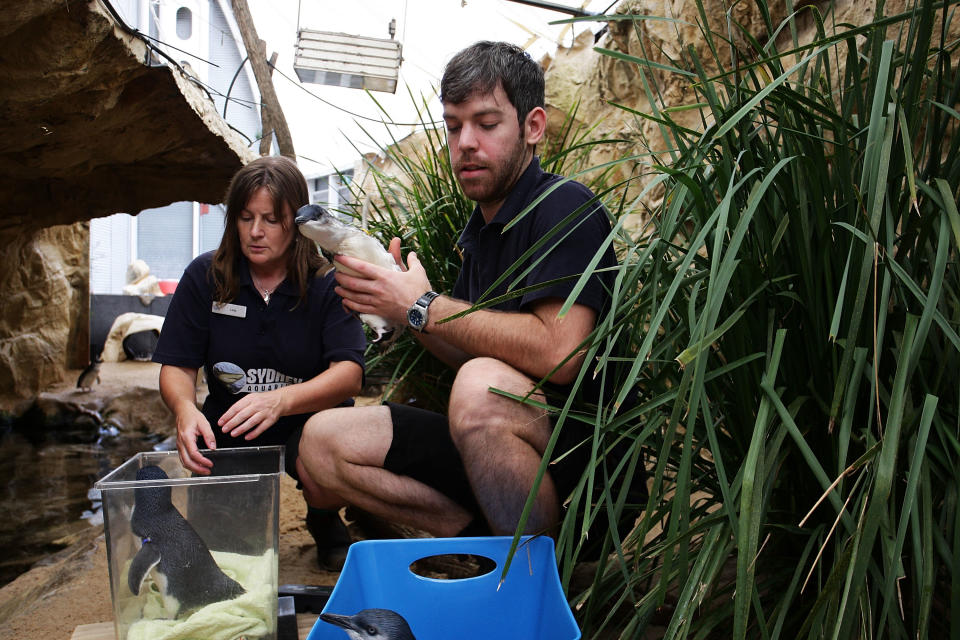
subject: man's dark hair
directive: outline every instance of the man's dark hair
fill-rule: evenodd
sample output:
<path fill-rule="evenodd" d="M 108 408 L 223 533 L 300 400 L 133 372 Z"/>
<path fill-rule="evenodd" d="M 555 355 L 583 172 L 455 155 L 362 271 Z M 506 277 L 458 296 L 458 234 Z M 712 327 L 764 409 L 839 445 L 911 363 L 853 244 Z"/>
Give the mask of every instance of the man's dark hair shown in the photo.
<path fill-rule="evenodd" d="M 521 47 L 505 42 L 480 41 L 457 53 L 446 65 L 440 85 L 442 103 L 460 104 L 475 94 L 483 94 L 494 91 L 498 83 L 502 85 L 510 102 L 516 109 L 521 128 L 529 112 L 535 108 L 544 106 L 544 76 L 542 68 Z"/>

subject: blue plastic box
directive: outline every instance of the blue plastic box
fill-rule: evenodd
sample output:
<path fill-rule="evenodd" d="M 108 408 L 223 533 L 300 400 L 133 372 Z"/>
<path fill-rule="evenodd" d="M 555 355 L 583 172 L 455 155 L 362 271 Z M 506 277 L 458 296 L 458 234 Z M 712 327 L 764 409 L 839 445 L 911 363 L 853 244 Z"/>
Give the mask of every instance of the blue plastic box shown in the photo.
<path fill-rule="evenodd" d="M 553 540 L 548 537 L 524 538 L 517 550 L 504 583 L 497 588 L 512 540 L 509 536 L 482 538 L 446 538 L 360 541 L 350 547 L 342 573 L 323 612 L 350 615 L 367 608 L 393 609 L 407 620 L 417 640 L 511 640 L 578 640 L 581 635 L 561 588 L 557 569 Z M 424 577 L 411 571 L 410 565 L 423 558 L 448 554 L 466 554 L 485 557 L 496 563 L 496 568 L 484 575 L 452 580 Z M 345 630 L 318 619 L 306 640 L 346 640 Z"/>

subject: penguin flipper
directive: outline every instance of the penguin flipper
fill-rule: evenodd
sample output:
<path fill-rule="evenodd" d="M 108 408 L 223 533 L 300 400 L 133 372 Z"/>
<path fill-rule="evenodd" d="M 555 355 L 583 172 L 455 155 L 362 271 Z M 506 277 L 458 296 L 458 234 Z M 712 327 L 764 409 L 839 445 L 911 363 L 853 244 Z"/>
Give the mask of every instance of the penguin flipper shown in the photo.
<path fill-rule="evenodd" d="M 145 577 L 150 571 L 161 559 L 161 554 L 154 544 L 145 542 L 140 549 L 131 562 L 128 572 L 128 586 L 131 592 L 135 595 L 139 595 L 140 588 Z"/>

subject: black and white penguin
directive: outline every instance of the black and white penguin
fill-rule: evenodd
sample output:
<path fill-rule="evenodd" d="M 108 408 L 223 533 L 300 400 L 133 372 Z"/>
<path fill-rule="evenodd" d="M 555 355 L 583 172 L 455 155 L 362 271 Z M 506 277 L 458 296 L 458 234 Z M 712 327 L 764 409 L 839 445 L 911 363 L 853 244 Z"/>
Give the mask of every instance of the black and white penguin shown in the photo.
<path fill-rule="evenodd" d="M 350 640 L 416 640 L 406 620 L 396 612 L 391 610 L 374 608 L 363 610 L 351 616 L 326 613 L 321 613 L 319 617 L 324 621 L 344 629 Z"/>
<path fill-rule="evenodd" d="M 102 361 L 99 354 L 94 357 L 92 361 L 80 374 L 77 381 L 77 388 L 84 392 L 88 392 L 92 390 L 93 385 L 100 382 L 100 368 Z"/>
<path fill-rule="evenodd" d="M 142 546 L 131 562 L 128 574 L 128 585 L 133 595 L 138 595 L 144 578 L 154 567 L 158 585 L 166 596 L 175 599 L 179 605 L 176 615 L 211 603 L 235 598 L 245 593 L 245 589 L 220 569 L 203 540 L 171 502 L 171 488 L 167 486 L 136 488 L 134 509 L 131 518 L 131 530 L 142 539 Z M 137 472 L 137 480 L 152 480 L 169 478 L 158 466 L 145 466 Z"/>
<path fill-rule="evenodd" d="M 317 243 L 324 252 L 331 255 L 344 255 L 360 259 L 387 269 L 401 270 L 391 253 L 373 236 L 358 227 L 342 222 L 319 205 L 309 204 L 298 209 L 295 215 L 295 222 L 301 234 Z M 378 341 L 383 337 L 389 335 L 394 339 L 399 336 L 399 330 L 403 327 L 393 324 L 378 315 L 360 313 L 359 317 L 375 334 L 373 341 Z M 335 269 L 356 276 L 356 272 L 345 268 L 338 262 L 334 262 Z"/>

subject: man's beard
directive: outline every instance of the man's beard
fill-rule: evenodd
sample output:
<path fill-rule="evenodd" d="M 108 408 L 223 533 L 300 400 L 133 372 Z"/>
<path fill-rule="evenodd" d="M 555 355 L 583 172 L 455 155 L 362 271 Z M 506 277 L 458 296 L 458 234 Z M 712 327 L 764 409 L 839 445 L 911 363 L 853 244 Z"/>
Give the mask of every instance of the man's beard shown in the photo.
<path fill-rule="evenodd" d="M 483 164 L 487 174 L 481 179 L 464 181 L 460 176 L 460 171 L 464 165 L 468 165 L 474 162 L 472 156 L 464 156 L 456 163 L 454 168 L 464 194 L 469 198 L 479 203 L 497 202 L 503 200 L 509 193 L 515 184 L 524 167 L 524 161 L 526 157 L 526 145 L 522 137 L 518 137 L 513 152 L 497 164 Z"/>

